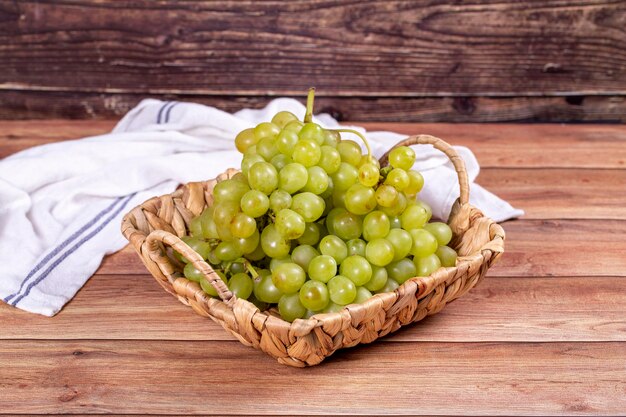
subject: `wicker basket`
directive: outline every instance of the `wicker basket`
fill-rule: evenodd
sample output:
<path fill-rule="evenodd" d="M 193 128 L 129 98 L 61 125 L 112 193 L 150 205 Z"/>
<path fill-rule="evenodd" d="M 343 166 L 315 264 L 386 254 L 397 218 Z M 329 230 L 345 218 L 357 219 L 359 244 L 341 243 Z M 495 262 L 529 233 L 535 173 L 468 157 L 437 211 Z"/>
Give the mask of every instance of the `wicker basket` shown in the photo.
<path fill-rule="evenodd" d="M 420 135 L 407 138 L 396 145 L 431 144 L 450 158 L 457 172 L 460 185 L 460 196 L 453 207 L 449 221 L 454 236 L 450 245 L 456 249 L 459 255 L 456 267 L 438 269 L 431 276 L 411 278 L 393 292 L 377 294 L 362 304 L 345 306 L 340 312 L 315 315 L 309 319 L 298 319 L 291 323 L 284 321 L 273 310 L 262 312 L 246 300 L 236 298 L 207 263 L 178 237 L 186 235 L 188 223 L 212 202 L 212 190 L 216 183 L 232 176 L 239 171 L 230 169 L 213 180 L 200 183 L 189 183 L 171 194 L 150 199 L 127 214 L 122 222 L 122 232 L 136 250 L 147 268 L 163 288 L 199 314 L 210 318 L 221 325 L 244 344 L 262 350 L 284 364 L 297 367 L 316 365 L 339 349 L 373 341 L 397 330 L 401 327 L 438 312 L 449 302 L 459 297 L 477 284 L 504 250 L 504 232 L 501 227 L 468 203 L 469 195 L 468 179 L 463 161 L 447 143 L 432 136 Z M 181 253 L 199 269 L 217 290 L 220 298 L 212 298 L 203 292 L 198 283 L 187 280 L 182 274 L 182 265 L 173 260 L 171 254 L 172 249 Z M 381 165 L 385 165 L 388 157 L 386 153 L 381 159 Z"/>

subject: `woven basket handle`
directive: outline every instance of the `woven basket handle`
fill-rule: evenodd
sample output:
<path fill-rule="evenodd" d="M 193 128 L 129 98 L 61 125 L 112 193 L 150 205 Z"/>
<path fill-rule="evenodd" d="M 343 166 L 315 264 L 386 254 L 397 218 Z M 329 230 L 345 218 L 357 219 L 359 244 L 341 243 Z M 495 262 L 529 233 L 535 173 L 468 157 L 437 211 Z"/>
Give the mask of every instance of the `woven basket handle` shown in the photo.
<path fill-rule="evenodd" d="M 207 262 L 204 261 L 202 257 L 177 236 L 169 232 L 162 230 L 154 230 L 146 237 L 145 244 L 147 247 L 148 253 L 151 259 L 158 264 L 161 264 L 164 256 L 159 246 L 160 242 L 171 247 L 192 263 L 194 267 L 198 269 L 217 292 L 220 298 L 225 302 L 229 301 L 233 297 L 233 293 L 229 290 L 227 286 Z"/>
<path fill-rule="evenodd" d="M 437 149 L 446 154 L 451 161 L 457 173 L 460 189 L 460 194 L 459 201 L 462 206 L 469 202 L 469 182 L 467 173 L 464 162 L 454 149 L 446 142 L 436 137 L 428 135 L 418 135 L 408 137 L 395 145 L 380 158 L 381 167 L 388 165 L 388 154 L 394 149 L 401 146 L 406 146 L 422 144 L 428 144 L 432 145 Z"/>

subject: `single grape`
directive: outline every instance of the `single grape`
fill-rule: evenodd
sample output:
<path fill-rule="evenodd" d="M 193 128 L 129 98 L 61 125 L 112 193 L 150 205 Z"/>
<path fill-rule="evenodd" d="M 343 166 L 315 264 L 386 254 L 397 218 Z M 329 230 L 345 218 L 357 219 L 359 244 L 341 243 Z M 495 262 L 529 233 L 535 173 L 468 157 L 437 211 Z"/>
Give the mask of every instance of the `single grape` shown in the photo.
<path fill-rule="evenodd" d="M 407 206 L 407 199 L 404 193 L 400 192 L 397 196 L 396 200 L 392 206 L 388 207 L 381 206 L 379 209 L 389 216 L 398 216 L 402 214 L 405 210 Z"/>
<path fill-rule="evenodd" d="M 359 182 L 365 186 L 372 187 L 378 183 L 380 176 L 378 168 L 374 165 L 370 163 L 366 163 L 361 165 L 358 171 Z"/>
<path fill-rule="evenodd" d="M 357 182 L 358 178 L 358 172 L 357 168 L 345 162 L 342 162 L 336 172 L 333 173 L 331 177 L 334 185 L 335 191 L 344 191 L 348 189 Z"/>
<path fill-rule="evenodd" d="M 319 224 L 314 222 L 306 223 L 304 233 L 298 238 L 298 242 L 302 245 L 317 245 L 321 238 L 321 228 Z"/>
<path fill-rule="evenodd" d="M 228 272 L 232 274 L 242 273 L 246 272 L 246 268 L 244 264 L 240 262 L 233 262 L 228 269 Z"/>
<path fill-rule="evenodd" d="M 371 292 L 366 288 L 362 286 L 357 288 L 357 291 L 355 299 L 353 301 L 354 304 L 360 304 L 366 301 L 373 296 Z"/>
<path fill-rule="evenodd" d="M 437 249 L 436 254 L 440 260 L 442 267 L 452 267 L 456 266 L 457 254 L 455 250 L 447 246 L 441 246 Z"/>
<path fill-rule="evenodd" d="M 214 252 L 216 257 L 222 261 L 229 262 L 241 257 L 244 254 L 239 250 L 237 248 L 233 242 L 223 241 L 217 245 Z"/>
<path fill-rule="evenodd" d="M 299 163 L 306 167 L 310 167 L 316 165 L 319 161 L 321 157 L 321 150 L 320 146 L 317 142 L 310 140 L 301 140 L 296 143 L 293 149 L 292 158 L 294 162 Z"/>
<path fill-rule="evenodd" d="M 338 132 L 329 130 L 325 130 L 324 133 L 324 145 L 331 146 L 331 147 L 336 148 L 339 143 L 341 139 L 340 135 Z"/>
<path fill-rule="evenodd" d="M 249 147 L 256 144 L 257 140 L 254 134 L 254 128 L 249 128 L 241 131 L 235 138 L 235 145 L 238 151 L 243 154 Z"/>
<path fill-rule="evenodd" d="M 377 189 L 375 193 L 376 200 L 378 205 L 382 207 L 392 207 L 396 202 L 398 198 L 398 192 L 393 186 L 382 184 Z"/>
<path fill-rule="evenodd" d="M 301 140 L 307 140 L 312 141 L 320 145 L 324 144 L 325 136 L 324 129 L 316 123 L 305 123 L 301 130 L 299 131 L 298 135 Z"/>
<path fill-rule="evenodd" d="M 279 189 L 272 192 L 269 198 L 269 208 L 276 213 L 281 210 L 289 208 L 291 206 L 292 200 L 291 194 L 284 190 Z"/>
<path fill-rule="evenodd" d="M 194 218 L 189 222 L 189 227 L 188 227 L 190 235 L 196 237 L 203 238 L 202 223 L 202 218 L 203 220 L 202 213 L 201 215 Z"/>
<path fill-rule="evenodd" d="M 332 195 L 331 198 L 332 206 L 336 208 L 345 208 L 345 197 L 346 191 L 334 190 Z"/>
<path fill-rule="evenodd" d="M 217 183 L 212 191 L 213 195 L 213 200 L 216 205 L 223 202 L 239 202 L 241 198 L 246 192 L 250 190 L 250 187 L 244 183 L 231 179 L 227 179 Z"/>
<path fill-rule="evenodd" d="M 360 217 L 342 208 L 332 209 L 332 217 L 327 217 L 327 226 L 331 232 L 344 240 L 356 239 L 360 237 L 363 226 L 363 222 Z"/>
<path fill-rule="evenodd" d="M 249 260 L 254 261 L 258 261 L 266 257 L 265 251 L 264 253 L 259 237 L 259 242 L 256 247 L 253 251 L 245 254 L 245 257 Z"/>
<path fill-rule="evenodd" d="M 377 291 L 376 290 L 376 294 L 391 292 L 395 290 L 399 287 L 399 284 L 393 279 L 389 278 L 386 283 L 384 287 Z"/>
<path fill-rule="evenodd" d="M 328 184 L 328 185 L 325 190 L 321 193 L 319 195 L 325 200 L 331 197 L 333 193 L 334 189 L 334 185 L 330 176 L 327 176 Z"/>
<path fill-rule="evenodd" d="M 427 221 L 428 215 L 426 211 L 423 207 L 416 205 L 409 205 L 401 215 L 402 228 L 406 230 L 416 229 L 424 227 Z"/>
<path fill-rule="evenodd" d="M 260 155 L 254 154 L 256 155 L 246 156 L 242 159 L 241 166 L 241 171 L 243 175 L 248 176 L 249 170 L 253 165 L 259 162 L 265 162 L 265 160 Z"/>
<path fill-rule="evenodd" d="M 335 303 L 341 305 L 346 305 L 353 302 L 357 294 L 357 290 L 355 284 L 351 280 L 346 277 L 341 275 L 338 275 L 329 280 L 327 285 L 330 296 L 330 300 Z"/>
<path fill-rule="evenodd" d="M 346 243 L 348 250 L 348 255 L 358 255 L 364 257 L 365 257 L 366 242 L 361 239 L 352 239 L 347 242 Z"/>
<path fill-rule="evenodd" d="M 288 124 L 293 121 L 297 121 L 299 119 L 294 114 L 288 111 L 281 111 L 277 113 L 276 113 L 271 120 L 272 123 L 276 125 L 280 128 L 282 129 Z"/>
<path fill-rule="evenodd" d="M 391 229 L 396 229 L 401 228 L 401 221 L 400 217 L 396 216 L 389 216 L 390 221 L 390 225 Z"/>
<path fill-rule="evenodd" d="M 415 153 L 412 148 L 405 146 L 401 146 L 392 150 L 389 154 L 389 163 L 392 167 L 401 169 L 406 171 L 410 169 L 415 162 Z"/>
<path fill-rule="evenodd" d="M 328 175 L 332 174 L 336 172 L 340 167 L 341 163 L 341 157 L 338 151 L 333 147 L 327 145 L 323 145 L 320 150 L 321 154 L 318 164 L 321 168 L 325 170 Z"/>
<path fill-rule="evenodd" d="M 212 206 L 210 210 L 206 210 L 200 218 L 201 219 L 202 235 L 205 239 L 219 239 L 219 235 L 217 227 L 213 219 L 214 210 Z"/>
<path fill-rule="evenodd" d="M 251 254 L 259 246 L 260 240 L 260 235 L 259 230 L 255 229 L 252 235 L 246 238 L 235 238 L 231 241 L 236 250 L 240 252 L 245 255 Z"/>
<path fill-rule="evenodd" d="M 304 233 L 305 227 L 305 221 L 299 213 L 289 209 L 283 209 L 277 213 L 275 220 L 275 226 L 279 233 L 286 239 L 292 240 L 298 238 Z"/>
<path fill-rule="evenodd" d="M 320 254 L 315 248 L 309 245 L 301 245 L 293 249 L 291 256 L 292 261 L 300 266 L 305 271 L 307 271 L 309 267 L 312 260 L 319 256 Z"/>
<path fill-rule="evenodd" d="M 251 217 L 256 218 L 261 216 L 265 214 L 268 210 L 270 206 L 270 202 L 268 196 L 264 193 L 260 191 L 256 190 L 250 190 L 243 195 L 240 202 L 240 205 L 242 212 Z"/>
<path fill-rule="evenodd" d="M 427 214 L 427 222 L 428 220 L 429 222 L 432 217 L 432 208 L 425 202 L 421 200 L 415 200 L 415 205 L 420 206 L 426 210 Z"/>
<path fill-rule="evenodd" d="M 231 221 L 230 228 L 231 234 L 236 238 L 248 238 L 257 230 L 256 226 L 256 222 L 253 217 L 249 216 L 244 213 L 240 212 L 235 215 Z"/>
<path fill-rule="evenodd" d="M 296 132 L 288 130 L 283 130 L 277 137 L 276 142 L 276 146 L 279 151 L 283 154 L 287 156 L 291 157 L 293 152 L 294 147 L 298 141 L 298 136 Z"/>
<path fill-rule="evenodd" d="M 283 130 L 291 131 L 296 133 L 296 134 L 300 132 L 300 131 L 304 125 L 304 123 L 299 120 L 293 120 L 286 125 Z"/>
<path fill-rule="evenodd" d="M 407 280 L 416 276 L 417 272 L 416 268 L 414 264 L 411 260 L 407 258 L 403 258 L 403 259 L 393 262 L 386 267 L 387 272 L 389 277 L 401 284 Z"/>
<path fill-rule="evenodd" d="M 341 140 L 337 146 L 337 150 L 338 150 L 341 156 L 342 161 L 356 167 L 361 160 L 362 154 L 360 146 L 355 142 L 351 140 Z"/>
<path fill-rule="evenodd" d="M 279 173 L 279 187 L 291 194 L 295 193 L 306 185 L 308 180 L 308 172 L 305 166 L 295 162 L 286 165 Z"/>
<path fill-rule="evenodd" d="M 332 256 L 339 265 L 348 256 L 348 252 L 346 244 L 338 237 L 334 235 L 329 235 L 322 238 L 319 244 L 318 248 L 321 254 L 326 255 Z"/>
<path fill-rule="evenodd" d="M 256 146 L 257 145 L 252 145 L 248 147 L 243 154 L 243 158 L 248 157 L 253 155 L 257 155 Z"/>
<path fill-rule="evenodd" d="M 270 163 L 279 171 L 283 168 L 288 164 L 293 162 L 293 160 L 288 156 L 284 154 L 280 153 L 271 158 Z"/>
<path fill-rule="evenodd" d="M 293 263 L 293 262 L 290 256 L 285 256 L 287 257 L 279 258 L 272 258 L 269 264 L 269 271 L 273 271 L 279 266 L 286 263 Z"/>
<path fill-rule="evenodd" d="M 370 164 L 375 166 L 378 171 L 380 171 L 380 162 L 375 158 L 368 155 L 362 155 L 361 159 L 358 165 L 356 166 L 359 168 L 364 165 L 366 164 Z"/>
<path fill-rule="evenodd" d="M 363 235 L 364 239 L 368 241 L 379 238 L 383 238 L 389 233 L 390 229 L 390 222 L 389 218 L 386 214 L 381 211 L 373 211 L 366 215 L 363 221 Z"/>
<path fill-rule="evenodd" d="M 379 238 L 371 240 L 367 243 L 366 248 L 366 258 L 371 264 L 379 266 L 384 266 L 388 264 L 393 261 L 394 257 L 394 248 L 392 244 L 387 240 L 383 238 Z"/>
<path fill-rule="evenodd" d="M 247 177 L 240 172 L 238 172 L 230 178 L 233 179 L 231 180 L 242 182 L 247 185 L 248 184 Z"/>
<path fill-rule="evenodd" d="M 255 281 L 254 290 L 254 294 L 256 298 L 264 302 L 273 304 L 278 303 L 283 294 L 274 284 L 272 280 L 271 274 L 261 276 L 258 280 Z"/>
<path fill-rule="evenodd" d="M 424 225 L 424 229 L 430 232 L 437 239 L 439 246 L 445 246 L 451 241 L 452 237 L 452 232 L 450 228 L 447 224 L 440 222 L 435 222 Z"/>
<path fill-rule="evenodd" d="M 291 209 L 302 216 L 303 219 L 307 222 L 311 222 L 315 221 L 321 217 L 325 208 L 325 202 L 321 197 L 309 192 L 303 192 L 293 196 L 292 199 Z"/>
<path fill-rule="evenodd" d="M 353 256 L 346 257 L 340 265 L 340 274 L 350 279 L 358 286 L 364 285 L 366 283 L 371 279 L 372 273 L 372 267 L 366 258 L 356 255 L 351 255 Z"/>
<path fill-rule="evenodd" d="M 393 260 L 396 261 L 406 257 L 409 254 L 413 244 L 413 239 L 409 232 L 403 229 L 399 228 L 395 228 L 390 230 L 386 237 L 386 238 L 392 245 L 394 249 L 394 256 Z"/>
<path fill-rule="evenodd" d="M 399 168 L 395 168 L 390 171 L 385 180 L 385 183 L 394 187 L 399 191 L 405 190 L 409 185 L 410 180 L 408 175 L 406 171 Z"/>
<path fill-rule="evenodd" d="M 251 188 L 258 190 L 268 195 L 277 188 L 279 180 L 278 179 L 278 173 L 275 167 L 271 164 L 267 162 L 258 162 L 251 166 L 248 173 L 248 180 Z"/>
<path fill-rule="evenodd" d="M 321 310 L 327 306 L 329 302 L 329 291 L 324 283 L 317 281 L 308 281 L 304 283 L 299 292 L 299 299 L 303 306 L 310 310 L 315 311 Z"/>
<path fill-rule="evenodd" d="M 272 272 L 272 280 L 275 286 L 285 294 L 292 294 L 298 292 L 304 283 L 306 278 L 304 270 L 298 265 L 294 263 L 285 263 L 277 266 Z"/>
<path fill-rule="evenodd" d="M 278 135 L 280 131 L 280 127 L 272 123 L 267 122 L 263 122 L 259 124 L 254 128 L 254 134 L 257 142 L 265 138 L 269 138 L 274 139 Z"/>
<path fill-rule="evenodd" d="M 325 192 L 329 185 L 329 181 L 330 179 L 324 169 L 318 166 L 313 166 L 308 168 L 307 167 L 308 175 L 308 180 L 303 190 L 303 191 L 312 193 L 318 195 L 320 195 Z"/>
<path fill-rule="evenodd" d="M 204 259 L 206 259 L 208 255 L 211 250 L 211 246 L 208 242 L 203 239 L 189 236 L 185 236 L 180 239 L 184 242 L 194 251 Z M 181 262 L 188 263 L 189 261 L 176 251 L 176 256 Z"/>
<path fill-rule="evenodd" d="M 413 229 L 408 232 L 412 235 L 413 243 L 410 253 L 417 257 L 425 257 L 435 253 L 438 246 L 437 240 L 432 234 L 427 231 L 423 229 Z"/>
<path fill-rule="evenodd" d="M 236 202 L 223 202 L 225 203 L 215 204 L 213 212 L 213 218 L 220 240 L 231 241 L 233 238 L 230 228 L 230 224 L 233 218 L 239 211 L 239 204 Z"/>
<path fill-rule="evenodd" d="M 204 278 L 200 281 L 200 285 L 203 291 L 207 294 L 213 297 L 218 297 L 218 292 L 206 278 Z M 214 271 L 217 276 L 226 284 L 227 282 L 226 276 L 220 271 Z"/>
<path fill-rule="evenodd" d="M 296 319 L 304 317 L 307 311 L 306 307 L 303 306 L 299 298 L 299 294 L 295 293 L 293 294 L 286 294 L 281 297 L 278 303 L 279 312 L 283 320 L 290 322 L 292 322 Z"/>
<path fill-rule="evenodd" d="M 336 260 L 332 257 L 328 255 L 321 255 L 316 257 L 311 260 L 308 266 L 308 271 L 309 277 L 313 280 L 319 281 L 325 283 L 326 283 L 337 274 L 337 264 Z"/>
<path fill-rule="evenodd" d="M 287 256 L 291 248 L 290 242 L 281 235 L 273 224 L 269 224 L 261 233 L 261 246 L 264 253 L 268 256 L 274 258 L 279 258 Z"/>
<path fill-rule="evenodd" d="M 243 273 L 237 273 L 230 278 L 228 282 L 228 287 L 233 294 L 237 297 L 243 299 L 248 299 L 253 291 L 253 280 L 247 274 Z"/>
<path fill-rule="evenodd" d="M 384 287 L 388 279 L 388 273 L 385 267 L 372 266 L 372 276 L 370 280 L 366 283 L 364 285 L 365 288 L 370 291 L 376 291 Z"/>
<path fill-rule="evenodd" d="M 345 199 L 344 199 L 346 208 L 351 212 L 358 215 L 363 215 L 368 213 L 373 210 L 376 206 L 375 192 L 373 188 L 365 186 L 359 183 L 358 183 L 351 186 L 346 192 Z"/>
<path fill-rule="evenodd" d="M 207 259 L 208 263 L 214 266 L 217 265 L 219 265 L 221 262 L 217 257 L 215 254 L 215 250 L 212 250 L 207 257 Z"/>
<path fill-rule="evenodd" d="M 187 263 L 184 268 L 183 272 L 185 277 L 189 280 L 192 281 L 197 282 L 199 283 L 204 277 L 203 273 L 199 270 L 191 263 Z"/>
<path fill-rule="evenodd" d="M 428 276 L 441 267 L 441 263 L 439 259 L 436 254 L 433 254 L 422 257 L 415 257 L 413 261 L 415 265 L 417 273 L 415 274 L 418 276 Z"/>
<path fill-rule="evenodd" d="M 263 157 L 266 161 L 270 161 L 273 157 L 279 154 L 279 151 L 276 145 L 274 138 L 269 138 L 267 137 L 260 140 L 256 145 L 256 153 Z"/>
<path fill-rule="evenodd" d="M 423 187 L 424 183 L 424 179 L 422 175 L 418 172 L 413 170 L 407 172 L 409 179 L 409 183 L 408 187 L 404 190 L 407 194 L 411 195 L 415 195 L 420 192 Z"/>

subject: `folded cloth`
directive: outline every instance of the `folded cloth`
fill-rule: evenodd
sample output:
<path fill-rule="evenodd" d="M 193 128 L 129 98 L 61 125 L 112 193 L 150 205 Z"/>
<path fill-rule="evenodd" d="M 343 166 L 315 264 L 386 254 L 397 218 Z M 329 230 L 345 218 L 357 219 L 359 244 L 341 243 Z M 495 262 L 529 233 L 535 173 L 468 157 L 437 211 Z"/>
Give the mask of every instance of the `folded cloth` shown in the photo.
<path fill-rule="evenodd" d="M 172 192 L 179 184 L 212 178 L 230 167 L 238 167 L 242 157 L 235 150 L 233 139 L 238 131 L 269 119 L 279 110 L 289 110 L 302 117 L 306 109 L 293 99 L 276 99 L 260 110 L 245 110 L 230 114 L 211 107 L 190 103 L 144 100 L 121 120 L 110 134 L 40 146 L 17 153 L 0 161 L 0 263 L 2 270 L 0 277 L 0 299 L 20 309 L 52 317 L 68 302 L 98 268 L 104 256 L 120 250 L 127 243 L 120 233 L 121 218 L 127 211 L 151 197 Z M 422 172 L 427 185 L 419 197 L 431 204 L 435 217 L 447 218 L 454 200 L 458 197 L 457 179 L 451 165 L 443 155 L 429 146 L 421 146 L 417 151 L 418 159 L 414 168 Z M 471 201 L 498 222 L 524 213 L 475 184 L 471 184 Z M 404 136 L 388 132 L 369 132 L 368 136 L 378 157 Z M 466 163 L 471 182 L 477 176 L 479 167 L 474 156 L 468 148 L 456 147 Z M 321 115 L 315 120 L 328 128 L 339 124 L 328 115 Z"/>

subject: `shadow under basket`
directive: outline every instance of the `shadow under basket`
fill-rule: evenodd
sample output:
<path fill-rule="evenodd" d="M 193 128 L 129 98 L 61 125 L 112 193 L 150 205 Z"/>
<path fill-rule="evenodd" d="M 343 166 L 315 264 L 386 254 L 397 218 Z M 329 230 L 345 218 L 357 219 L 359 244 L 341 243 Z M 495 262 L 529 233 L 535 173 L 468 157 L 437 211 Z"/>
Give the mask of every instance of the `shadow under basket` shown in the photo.
<path fill-rule="evenodd" d="M 451 146 L 440 139 L 427 135 L 408 137 L 395 146 L 429 144 L 446 154 L 452 162 L 458 175 L 460 187 L 460 196 L 453 206 L 448 223 L 454 233 L 451 245 L 459 254 L 456 267 L 440 268 L 429 276 L 409 279 L 393 292 L 377 294 L 362 304 L 348 305 L 338 312 L 317 314 L 308 319 L 297 319 L 292 323 L 283 320 L 271 311 L 261 311 L 249 301 L 235 297 L 208 264 L 179 238 L 187 234 L 189 222 L 213 202 L 212 191 L 216 183 L 235 175 L 238 171 L 231 168 L 213 180 L 187 184 L 171 194 L 153 198 L 130 211 L 123 219 L 122 232 L 136 250 L 147 268 L 163 288 L 201 315 L 212 318 L 244 344 L 262 350 L 283 364 L 298 367 L 316 365 L 339 349 L 372 342 L 405 326 L 438 312 L 448 303 L 464 294 L 481 280 L 488 269 L 503 254 L 505 233 L 502 228 L 469 203 L 469 185 L 464 163 Z M 182 273 L 182 265 L 171 257 L 172 249 L 182 254 L 199 269 L 218 292 L 220 298 L 212 298 L 201 289 L 198 283 L 187 280 Z M 381 167 L 387 164 L 387 153 L 381 159 Z"/>

